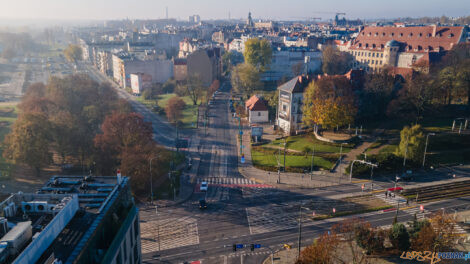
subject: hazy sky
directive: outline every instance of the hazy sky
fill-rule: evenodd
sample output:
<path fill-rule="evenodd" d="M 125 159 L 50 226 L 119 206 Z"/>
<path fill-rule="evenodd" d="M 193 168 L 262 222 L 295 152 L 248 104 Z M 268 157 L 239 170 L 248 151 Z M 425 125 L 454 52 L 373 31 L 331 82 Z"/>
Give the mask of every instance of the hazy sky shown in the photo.
<path fill-rule="evenodd" d="M 174 18 L 184 19 L 193 14 L 199 14 L 202 19 L 228 18 L 229 10 L 232 18 L 246 18 L 248 11 L 252 12 L 254 18 L 293 19 L 308 17 L 320 17 L 325 20 L 334 17 L 333 12 L 341 11 L 347 13 L 347 18 L 391 18 L 411 16 L 415 17 L 428 16 L 459 16 L 470 15 L 470 0 L 0 0 L 0 18 L 23 18 L 32 19 L 36 18 L 59 19 L 104 19 L 139 18 L 164 18 L 166 5 L 169 11 L 169 17 Z"/>

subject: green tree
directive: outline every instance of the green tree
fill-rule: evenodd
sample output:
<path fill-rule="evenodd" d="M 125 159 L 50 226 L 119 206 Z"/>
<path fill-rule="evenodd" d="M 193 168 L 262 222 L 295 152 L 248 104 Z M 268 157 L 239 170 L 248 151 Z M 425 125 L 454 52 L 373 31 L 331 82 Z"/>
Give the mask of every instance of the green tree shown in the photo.
<path fill-rule="evenodd" d="M 387 106 L 393 97 L 393 93 L 398 84 L 395 81 L 394 77 L 386 69 L 379 73 L 372 73 L 367 75 L 365 80 L 364 89 L 360 93 L 360 100 L 358 114 L 361 118 L 371 120 L 376 120 L 380 118 L 385 116 Z"/>
<path fill-rule="evenodd" d="M 50 164 L 52 160 L 52 155 L 50 151 L 50 124 L 45 116 L 41 114 L 32 114 L 28 113 L 21 116 L 14 124 L 11 132 L 6 136 L 3 144 L 4 148 L 3 157 L 18 162 L 27 164 L 35 170 L 36 175 L 40 175 L 40 169 Z"/>
<path fill-rule="evenodd" d="M 64 51 L 65 58 L 69 61 L 75 63 L 80 60 L 82 59 L 82 49 L 77 45 L 70 44 Z"/>
<path fill-rule="evenodd" d="M 390 231 L 389 236 L 390 241 L 395 249 L 397 249 L 400 251 L 405 251 L 409 249 L 410 247 L 410 236 L 405 226 L 402 224 L 397 223 L 393 225 Z"/>
<path fill-rule="evenodd" d="M 411 127 L 406 126 L 401 130 L 400 135 L 401 140 L 399 146 L 397 150 L 397 154 L 403 157 L 406 155 L 407 159 L 417 162 L 421 161 L 423 156 L 425 140 L 425 136 L 420 125 L 415 125 Z"/>
<path fill-rule="evenodd" d="M 244 63 L 246 64 L 240 64 L 234 67 L 231 76 L 231 84 L 235 91 L 242 94 L 246 98 L 250 96 L 253 92 L 261 87 L 260 74 L 259 72 L 253 65 Z"/>
<path fill-rule="evenodd" d="M 270 43 L 264 39 L 253 38 L 249 39 L 245 42 L 245 50 L 243 54 L 246 63 L 252 65 L 258 70 L 263 71 L 270 65 L 272 57 L 272 49 Z"/>
<path fill-rule="evenodd" d="M 303 121 L 306 125 L 311 126 L 315 124 L 320 124 L 325 128 L 329 129 L 353 123 L 354 121 L 357 110 L 351 85 L 345 77 L 329 76 L 310 83 L 306 90 L 304 97 L 303 113 Z"/>
<path fill-rule="evenodd" d="M 344 74 L 350 70 L 353 59 L 352 55 L 346 52 L 342 52 L 333 46 L 326 46 L 322 51 L 322 71 L 329 75 L 339 75 Z"/>
<path fill-rule="evenodd" d="M 222 56 L 222 60 L 223 70 L 224 74 L 229 74 L 227 73 L 231 72 L 232 68 L 236 65 L 243 62 L 244 59 L 242 54 L 238 52 L 232 51 L 227 51 L 229 52 L 225 52 Z"/>

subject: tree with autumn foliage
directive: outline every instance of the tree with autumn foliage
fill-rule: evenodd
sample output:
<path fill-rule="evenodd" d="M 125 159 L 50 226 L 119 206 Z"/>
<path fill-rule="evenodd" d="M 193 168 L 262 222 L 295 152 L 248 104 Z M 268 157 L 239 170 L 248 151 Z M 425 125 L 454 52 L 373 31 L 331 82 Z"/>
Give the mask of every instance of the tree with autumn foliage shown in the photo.
<path fill-rule="evenodd" d="M 113 174 L 116 169 L 120 168 L 123 174 L 130 177 L 132 190 L 136 195 L 141 196 L 149 193 L 149 159 L 154 158 L 152 164 L 152 178 L 155 185 L 164 178 L 167 171 L 170 157 L 170 153 L 159 146 L 153 140 L 153 133 L 151 124 L 144 121 L 142 115 L 135 113 L 123 113 L 116 112 L 106 117 L 101 127 L 102 133 L 97 135 L 94 140 L 97 151 L 96 159 L 99 172 L 104 175 L 108 175 Z"/>
<path fill-rule="evenodd" d="M 167 117 L 170 122 L 175 123 L 180 120 L 182 116 L 182 112 L 186 105 L 186 104 L 180 97 L 176 96 L 169 99 L 165 110 L 166 112 Z"/>
<path fill-rule="evenodd" d="M 314 240 L 314 243 L 308 246 L 304 249 L 302 251 L 299 258 L 296 262 L 296 264 L 309 264 L 313 263 L 324 264 L 330 264 L 335 263 L 335 252 L 337 248 L 340 241 L 339 237 L 334 233 L 324 233 L 318 238 Z"/>
<path fill-rule="evenodd" d="M 456 222 L 452 215 L 447 214 L 441 211 L 431 216 L 429 220 L 422 223 L 419 231 L 412 237 L 411 242 L 411 249 L 418 251 L 428 251 L 439 252 L 452 250 L 454 248 L 456 241 L 456 230 L 455 226 Z"/>
<path fill-rule="evenodd" d="M 303 116 L 303 122 L 307 125 L 312 126 L 315 124 L 319 124 L 328 129 L 353 123 L 357 112 L 357 108 L 355 102 L 355 97 L 350 83 L 345 77 L 331 76 L 326 76 L 309 84 L 304 95 Z"/>
<path fill-rule="evenodd" d="M 36 83 L 29 86 L 18 107 L 20 111 L 18 122 L 24 130 L 34 131 L 40 128 L 37 123 L 44 123 L 47 128 L 47 147 L 43 150 L 57 154 L 61 159 L 60 163 L 79 161 L 82 168 L 91 165 L 94 148 L 93 139 L 98 132 L 106 115 L 110 114 L 113 110 L 128 111 L 129 106 L 118 100 L 115 92 L 109 84 L 103 83 L 99 84 L 85 75 L 70 75 L 64 78 L 52 77 L 47 84 Z M 24 151 L 21 144 L 15 144 L 15 142 L 28 142 L 28 135 L 19 130 L 12 129 L 4 143 L 5 147 L 10 150 L 10 154 Z M 40 166 L 32 164 L 31 159 L 29 155 L 7 155 L 19 162 L 28 164 L 36 169 L 49 165 L 53 159 L 46 159 L 43 154 L 39 154 Z M 35 117 L 33 123 L 31 117 Z"/>
<path fill-rule="evenodd" d="M 4 149 L 3 156 L 8 159 L 27 164 L 35 171 L 36 175 L 40 175 L 40 169 L 50 164 L 52 157 L 50 146 L 51 138 L 50 128 L 51 124 L 43 114 L 37 113 L 33 114 L 29 113 L 21 116 L 14 124 L 12 130 L 5 138 L 3 145 Z"/>
<path fill-rule="evenodd" d="M 207 98 L 208 98 L 214 94 L 220 87 L 220 81 L 216 79 L 216 80 L 213 81 L 209 88 L 207 92 Z"/>

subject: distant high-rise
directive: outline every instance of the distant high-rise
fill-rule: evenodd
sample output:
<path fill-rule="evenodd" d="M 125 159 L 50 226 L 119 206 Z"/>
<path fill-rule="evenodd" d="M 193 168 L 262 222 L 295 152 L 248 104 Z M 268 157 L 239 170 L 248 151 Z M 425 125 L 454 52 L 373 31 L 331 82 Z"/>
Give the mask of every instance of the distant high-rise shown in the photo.
<path fill-rule="evenodd" d="M 254 25 L 251 14 L 251 12 L 249 12 L 248 15 L 247 21 L 246 23 L 247 27 L 253 27 Z"/>
<path fill-rule="evenodd" d="M 189 16 L 189 22 L 191 23 L 198 24 L 200 21 L 200 16 L 198 15 L 192 15 L 194 16 Z"/>
<path fill-rule="evenodd" d="M 168 14 L 168 7 L 166 7 L 166 17 L 167 21 L 169 17 Z"/>

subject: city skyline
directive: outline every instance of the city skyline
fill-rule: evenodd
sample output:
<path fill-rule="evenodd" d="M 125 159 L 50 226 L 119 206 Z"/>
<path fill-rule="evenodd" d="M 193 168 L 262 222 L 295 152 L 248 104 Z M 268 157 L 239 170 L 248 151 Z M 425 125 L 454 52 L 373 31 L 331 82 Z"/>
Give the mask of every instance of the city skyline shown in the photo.
<path fill-rule="evenodd" d="M 106 0 L 95 1 L 87 0 L 80 1 L 76 0 L 65 1 L 55 0 L 36 1 L 28 0 L 19 0 L 8 4 L 7 8 L 0 9 L 0 19 L 40 19 L 63 20 L 87 20 L 132 19 L 157 19 L 166 17 L 166 10 L 168 6 L 168 17 L 186 21 L 190 15 L 199 14 L 202 20 L 219 19 L 229 19 L 229 12 L 232 19 L 245 18 L 250 11 L 255 19 L 289 20 L 304 19 L 311 17 L 320 17 L 325 21 L 334 18 L 335 12 L 346 13 L 346 17 L 350 19 L 372 19 L 428 16 L 433 17 L 444 15 L 452 17 L 456 17 L 468 15 L 470 10 L 470 3 L 465 0 L 448 0 L 444 6 L 441 0 L 428 0 L 424 6 L 419 2 L 410 2 L 403 0 L 396 0 L 391 5 L 389 1 L 379 0 L 375 1 L 361 0 L 352 2 L 344 0 L 338 0 L 331 2 L 296 0 L 286 2 L 277 0 L 273 1 L 263 0 L 252 2 L 245 0 L 234 2 L 223 2 L 212 0 L 191 1 L 177 0 L 163 0 L 156 2 L 148 0 L 141 0 L 130 2 L 119 0 L 114 1 Z M 407 10 L 403 10 L 403 6 L 407 6 Z M 269 5 L 274 8 L 265 8 Z"/>

